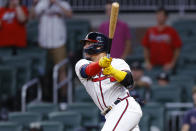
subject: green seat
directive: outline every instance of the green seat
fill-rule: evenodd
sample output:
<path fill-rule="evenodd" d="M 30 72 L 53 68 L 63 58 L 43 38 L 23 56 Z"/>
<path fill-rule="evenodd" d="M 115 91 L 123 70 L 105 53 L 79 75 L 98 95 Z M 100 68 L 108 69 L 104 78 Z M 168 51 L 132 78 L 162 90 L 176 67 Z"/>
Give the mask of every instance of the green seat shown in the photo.
<path fill-rule="evenodd" d="M 29 124 L 33 122 L 37 122 L 42 120 L 42 116 L 40 114 L 32 112 L 11 112 L 13 113 L 9 113 L 8 117 L 9 121 L 16 122 L 26 127 L 29 127 Z"/>
<path fill-rule="evenodd" d="M 49 120 L 52 121 L 57 121 L 63 123 L 65 131 L 71 131 L 75 128 L 79 128 L 81 125 L 81 115 L 79 113 L 71 111 L 66 111 L 64 112 L 53 112 L 48 115 Z"/>
<path fill-rule="evenodd" d="M 37 44 L 38 40 L 38 20 L 32 20 L 28 21 L 28 22 L 26 26 L 27 32 L 27 39 L 28 45 L 32 45 L 30 46 Z"/>
<path fill-rule="evenodd" d="M 47 51 L 43 49 L 36 47 L 31 47 L 33 48 L 20 49 L 18 52 L 18 54 L 22 56 L 26 56 L 28 58 L 32 61 L 31 70 L 32 78 L 36 77 L 41 74 L 44 74 L 45 72 L 47 60 Z"/>
<path fill-rule="evenodd" d="M 16 123 L 12 122 L 0 122 L 0 131 L 22 131 L 22 126 Z"/>
<path fill-rule="evenodd" d="M 67 32 L 70 32 L 68 33 L 67 46 L 66 44 L 67 50 L 68 52 L 77 53 L 78 51 L 82 49 L 82 45 L 77 43 L 81 42 L 79 41 L 84 38 L 89 31 L 90 29 L 90 25 L 89 21 L 80 19 L 69 19 L 71 20 L 66 20 L 67 28 Z"/>
<path fill-rule="evenodd" d="M 42 131 L 63 131 L 63 124 L 60 122 L 45 121 L 44 121 L 43 122 L 39 122 L 39 124 L 42 128 Z"/>
<path fill-rule="evenodd" d="M 85 126 L 97 126 L 99 121 L 99 110 L 95 105 L 94 103 L 86 103 L 82 102 L 84 103 L 73 103 L 68 105 L 67 110 L 72 111 L 74 111 L 80 113 L 82 117 L 82 124 Z"/>
<path fill-rule="evenodd" d="M 31 76 L 31 60 L 28 58 L 24 56 L 11 56 L 7 57 L 3 57 L 2 60 L 3 65 L 9 66 L 10 67 L 16 69 L 17 76 L 16 78 L 17 84 L 16 82 L 17 89 L 21 89 L 21 88 L 26 82 L 30 80 Z"/>
<path fill-rule="evenodd" d="M 146 113 L 144 114 L 143 115 L 140 121 L 139 126 L 141 131 L 149 131 L 150 129 L 150 115 Z"/>
<path fill-rule="evenodd" d="M 0 95 L 0 101 L 4 101 L 8 99 L 9 98 L 16 96 L 16 70 L 10 67 L 4 66 L 1 65 L 0 68 L 0 85 L 1 83 L 0 88 L 1 88 Z"/>
<path fill-rule="evenodd" d="M 182 88 L 183 92 L 183 100 L 184 102 L 191 101 L 192 101 L 192 89 L 194 85 L 194 81 L 193 77 L 189 76 L 181 75 L 177 75 L 179 76 L 171 77 L 171 85 L 173 85 L 173 86 Z"/>
<path fill-rule="evenodd" d="M 92 99 L 91 98 L 84 87 L 82 86 L 78 86 L 80 87 L 76 87 L 75 90 L 74 98 L 76 102 L 92 102 Z"/>
<path fill-rule="evenodd" d="M 171 87 L 170 85 L 168 86 L 163 87 L 161 86 L 153 86 L 151 90 L 151 101 L 164 103 L 167 102 L 181 102 L 182 100 L 182 88 L 176 87 Z"/>
<path fill-rule="evenodd" d="M 143 112 L 143 114 L 148 114 L 150 117 L 150 122 L 149 120 L 150 124 L 150 127 L 155 127 L 160 129 L 160 131 L 164 131 L 164 121 L 165 117 L 164 119 L 165 110 L 163 105 L 158 103 L 149 103 L 147 104 L 142 108 Z"/>
<path fill-rule="evenodd" d="M 196 21 L 192 19 L 180 19 L 176 21 L 172 24 L 174 28 L 176 28 L 177 31 L 181 37 L 181 38 L 184 44 L 185 43 L 189 43 L 194 41 L 196 40 L 195 36 L 196 38 L 196 30 L 195 32 Z"/>
<path fill-rule="evenodd" d="M 45 117 L 45 119 L 47 115 L 52 112 L 58 111 L 58 105 L 50 103 L 39 103 L 35 104 L 31 104 L 27 105 L 27 111 L 30 112 L 34 112 L 39 113 Z"/>
<path fill-rule="evenodd" d="M 7 47 L 3 48 L 1 46 L 0 51 L 0 60 L 1 58 L 2 57 L 7 56 L 11 56 L 12 54 L 12 49 L 10 48 L 5 48 Z"/>

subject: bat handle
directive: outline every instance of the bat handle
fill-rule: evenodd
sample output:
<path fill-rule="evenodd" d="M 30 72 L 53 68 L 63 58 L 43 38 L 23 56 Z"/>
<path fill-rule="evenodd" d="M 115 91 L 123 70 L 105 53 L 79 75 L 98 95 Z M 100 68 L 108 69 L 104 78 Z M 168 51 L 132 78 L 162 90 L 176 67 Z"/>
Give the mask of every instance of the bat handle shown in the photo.
<path fill-rule="evenodd" d="M 112 39 L 110 37 L 108 40 L 108 45 L 107 54 L 107 58 L 110 58 L 110 52 L 112 44 Z"/>
<path fill-rule="evenodd" d="M 110 58 L 110 54 L 108 52 L 107 54 L 107 58 Z"/>

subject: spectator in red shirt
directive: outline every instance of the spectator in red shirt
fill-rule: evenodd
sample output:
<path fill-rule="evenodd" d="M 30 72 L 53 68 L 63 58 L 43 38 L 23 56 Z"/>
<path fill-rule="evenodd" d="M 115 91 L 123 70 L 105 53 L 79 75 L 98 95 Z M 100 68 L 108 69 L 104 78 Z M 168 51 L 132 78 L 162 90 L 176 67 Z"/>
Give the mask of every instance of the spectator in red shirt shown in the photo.
<path fill-rule="evenodd" d="M 20 5 L 20 1 L 18 0 L 8 0 L 7 5 L 4 7 L 0 8 L 0 47 L 12 47 L 10 46 L 19 47 L 25 47 L 26 45 L 26 33 L 25 24 L 27 20 L 28 12 L 26 7 Z"/>
<path fill-rule="evenodd" d="M 176 62 L 180 52 L 180 50 L 182 43 L 178 34 L 175 29 L 170 26 L 166 25 L 167 17 L 168 19 L 168 15 L 167 11 L 163 8 L 159 8 L 156 13 L 157 25 L 148 29 L 142 41 L 142 45 L 144 46 L 144 55 L 145 59 L 146 69 L 150 70 L 155 66 L 159 66 L 163 67 L 163 70 L 168 71 L 172 70 L 176 64 Z"/>

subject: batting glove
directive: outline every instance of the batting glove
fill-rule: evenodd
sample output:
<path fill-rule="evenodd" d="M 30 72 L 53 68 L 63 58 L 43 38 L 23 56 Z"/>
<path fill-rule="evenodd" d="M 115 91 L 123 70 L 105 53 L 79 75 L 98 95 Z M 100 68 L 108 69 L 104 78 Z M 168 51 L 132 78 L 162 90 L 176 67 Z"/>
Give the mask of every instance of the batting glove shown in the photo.
<path fill-rule="evenodd" d="M 103 74 L 106 75 L 110 75 L 114 77 L 118 82 L 121 82 L 123 79 L 124 81 L 124 79 L 127 74 L 127 72 L 116 69 L 110 65 L 109 67 L 105 68 L 103 68 Z"/>
<path fill-rule="evenodd" d="M 110 66 L 112 61 L 112 58 L 110 57 L 111 58 L 103 57 L 99 60 L 99 66 L 103 68 L 106 68 Z"/>

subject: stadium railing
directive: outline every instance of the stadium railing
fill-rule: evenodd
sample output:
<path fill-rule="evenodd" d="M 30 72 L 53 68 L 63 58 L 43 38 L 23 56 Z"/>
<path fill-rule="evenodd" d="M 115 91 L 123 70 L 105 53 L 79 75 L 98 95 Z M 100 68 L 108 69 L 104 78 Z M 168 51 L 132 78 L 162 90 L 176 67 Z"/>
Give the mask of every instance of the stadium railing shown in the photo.
<path fill-rule="evenodd" d="M 196 4 L 194 0 L 116 0 L 120 3 L 121 7 L 120 9 L 122 10 L 131 11 L 150 11 L 155 9 L 158 7 L 163 6 L 167 9 L 171 11 L 179 11 L 183 14 L 185 10 L 196 10 Z M 105 6 L 104 5 L 106 4 L 107 0 L 71 0 L 67 0 L 71 5 L 74 11 L 78 11 L 82 12 L 87 11 L 104 11 Z M 34 0 L 22 0 L 22 3 L 30 7 L 31 6 L 33 2 L 32 1 Z"/>
<path fill-rule="evenodd" d="M 185 112 L 189 109 L 193 108 L 193 103 L 166 103 L 165 105 L 166 113 L 165 128 L 166 129 L 169 131 L 177 131 L 181 129 L 183 123 L 183 119 Z"/>
<path fill-rule="evenodd" d="M 26 104 L 27 90 L 31 87 L 36 84 L 38 85 L 37 96 L 36 100 L 41 101 L 42 95 L 42 91 L 40 82 L 38 78 L 34 78 L 34 79 L 28 82 L 24 85 L 23 85 L 22 89 L 21 98 L 21 106 L 22 112 L 25 112 L 26 110 Z"/>
<path fill-rule="evenodd" d="M 56 104 L 58 103 L 58 89 L 63 86 L 67 84 L 68 86 L 67 96 L 68 98 L 68 104 L 71 104 L 73 100 L 73 96 L 72 91 L 73 93 L 72 84 L 72 68 L 70 64 L 68 59 L 67 58 L 65 59 L 59 63 L 54 66 L 53 71 L 53 103 Z M 67 68 L 68 66 L 68 70 L 67 79 L 62 80 L 64 81 L 59 82 L 58 80 L 59 76 L 58 78 L 59 74 L 59 69 L 63 67 L 63 66 L 67 65 L 68 65 Z"/>

